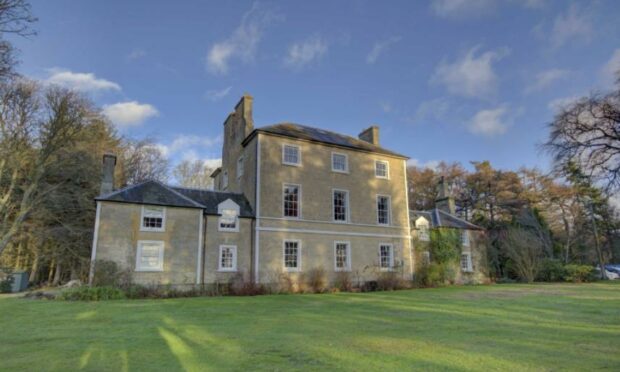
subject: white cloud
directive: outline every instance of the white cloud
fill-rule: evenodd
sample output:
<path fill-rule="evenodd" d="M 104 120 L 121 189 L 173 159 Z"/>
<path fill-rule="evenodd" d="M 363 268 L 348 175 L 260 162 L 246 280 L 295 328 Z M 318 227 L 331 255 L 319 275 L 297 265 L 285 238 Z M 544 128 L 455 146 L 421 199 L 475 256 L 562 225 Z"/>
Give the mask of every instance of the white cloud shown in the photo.
<path fill-rule="evenodd" d="M 222 137 L 220 136 L 215 137 L 203 136 L 198 136 L 194 134 L 179 134 L 168 146 L 168 153 L 172 154 L 191 147 L 199 147 L 203 148 L 207 147 L 211 147 L 222 142 Z"/>
<path fill-rule="evenodd" d="M 388 102 L 383 102 L 379 104 L 383 112 L 388 113 L 392 113 L 394 110 L 393 106 Z"/>
<path fill-rule="evenodd" d="M 620 49 L 616 49 L 613 53 L 611 57 L 603 67 L 602 70 L 603 79 L 608 83 L 613 83 L 618 76 L 615 74 L 620 73 Z"/>
<path fill-rule="evenodd" d="M 110 105 L 103 105 L 103 112 L 116 126 L 123 127 L 136 126 L 141 124 L 150 117 L 158 116 L 159 112 L 155 107 L 149 104 L 143 104 L 136 101 L 130 101 L 126 102 L 121 102 Z"/>
<path fill-rule="evenodd" d="M 413 166 L 419 168 L 426 168 L 434 170 L 436 170 L 439 165 L 442 162 L 438 160 L 432 160 L 424 162 L 414 158 L 410 158 L 407 162 L 407 166 Z"/>
<path fill-rule="evenodd" d="M 558 48 L 565 44 L 577 41 L 583 41 L 587 42 L 591 39 L 593 31 L 589 13 L 577 7 L 573 2 L 566 12 L 558 15 L 555 19 L 551 30 L 550 41 L 553 47 Z"/>
<path fill-rule="evenodd" d="M 254 2 L 250 10 L 243 15 L 240 24 L 228 38 L 212 45 L 206 57 L 206 66 L 208 71 L 214 74 L 226 74 L 229 69 L 230 59 L 237 58 L 244 62 L 248 62 L 254 59 L 265 28 L 282 17 L 272 12 L 261 8 L 258 2 Z"/>
<path fill-rule="evenodd" d="M 388 50 L 391 46 L 401 40 L 401 36 L 395 36 L 388 39 L 381 41 L 376 42 L 371 50 L 367 56 L 366 61 L 369 64 L 374 64 L 380 56 L 382 54 Z"/>
<path fill-rule="evenodd" d="M 214 158 L 212 159 L 205 159 L 204 162 L 205 166 L 209 167 L 210 168 L 215 168 L 220 167 L 222 163 L 222 159 L 220 158 Z"/>
<path fill-rule="evenodd" d="M 507 108 L 504 106 L 493 109 L 482 110 L 476 113 L 469 123 L 469 131 L 475 134 L 487 136 L 492 136 L 505 133 L 510 123 L 506 120 Z"/>
<path fill-rule="evenodd" d="M 550 86 L 554 83 L 560 80 L 565 79 L 570 75 L 570 71 L 562 69 L 549 69 L 541 72 L 536 75 L 534 80 L 525 90 L 526 93 L 532 93 L 530 92 L 540 91 Z"/>
<path fill-rule="evenodd" d="M 209 101 L 215 102 L 227 96 L 230 92 L 233 86 L 229 86 L 220 90 L 210 90 L 205 93 L 205 98 Z"/>
<path fill-rule="evenodd" d="M 449 113 L 455 111 L 451 103 L 448 99 L 444 98 L 438 98 L 421 102 L 417 109 L 415 114 L 411 120 L 413 123 L 428 122 L 432 122 L 443 121 Z"/>
<path fill-rule="evenodd" d="M 147 55 L 145 50 L 140 48 L 137 48 L 133 50 L 127 55 L 127 59 L 131 61 L 133 61 L 141 58 Z"/>
<path fill-rule="evenodd" d="M 438 16 L 448 18 L 460 18 L 477 17 L 489 14 L 494 12 L 496 8 L 497 2 L 493 0 L 432 0 L 431 7 L 432 11 Z"/>
<path fill-rule="evenodd" d="M 503 48 L 499 50 L 485 52 L 477 56 L 477 51 L 481 48 L 478 46 L 471 49 L 463 56 L 452 63 L 442 61 L 435 71 L 430 83 L 443 84 L 450 93 L 466 97 L 488 98 L 495 92 L 498 78 L 493 69 L 493 63 L 498 61 L 505 57 L 509 52 L 508 48 Z"/>
<path fill-rule="evenodd" d="M 104 79 L 98 78 L 92 73 L 77 73 L 65 69 L 53 68 L 48 70 L 50 75 L 44 82 L 48 84 L 56 85 L 67 88 L 85 92 L 91 92 L 109 90 L 118 91 L 122 90 L 119 84 Z"/>
<path fill-rule="evenodd" d="M 284 61 L 285 65 L 295 69 L 301 68 L 309 64 L 319 60 L 328 52 L 328 44 L 319 37 L 317 36 L 313 36 L 304 41 L 295 43 L 290 46 L 286 57 Z"/>
<path fill-rule="evenodd" d="M 555 99 L 548 103 L 548 109 L 554 112 L 558 112 L 567 107 L 577 102 L 580 98 L 581 97 L 573 96 L 569 96 L 571 97 L 567 97 Z"/>

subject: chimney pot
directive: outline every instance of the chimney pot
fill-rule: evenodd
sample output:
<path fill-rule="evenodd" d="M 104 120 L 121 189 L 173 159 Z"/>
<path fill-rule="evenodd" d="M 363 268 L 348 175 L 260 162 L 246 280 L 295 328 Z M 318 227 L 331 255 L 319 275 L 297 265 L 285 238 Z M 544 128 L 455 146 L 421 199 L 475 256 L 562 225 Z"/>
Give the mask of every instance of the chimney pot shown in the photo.
<path fill-rule="evenodd" d="M 378 146 L 379 144 L 379 128 L 377 125 L 373 125 L 361 132 L 358 136 L 359 139 Z"/>

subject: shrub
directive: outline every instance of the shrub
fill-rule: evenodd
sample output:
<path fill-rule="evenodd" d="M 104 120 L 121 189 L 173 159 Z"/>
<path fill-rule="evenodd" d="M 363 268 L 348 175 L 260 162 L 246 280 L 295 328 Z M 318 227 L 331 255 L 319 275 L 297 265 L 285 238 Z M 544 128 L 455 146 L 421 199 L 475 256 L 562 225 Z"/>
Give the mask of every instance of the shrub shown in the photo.
<path fill-rule="evenodd" d="M 352 279 L 351 274 L 350 272 L 337 272 L 335 276 L 334 285 L 334 287 L 341 291 L 345 292 L 349 292 L 353 291 L 353 283 Z"/>
<path fill-rule="evenodd" d="M 128 288 L 131 284 L 131 272 L 128 270 L 120 269 L 115 262 L 106 260 L 96 260 L 94 264 L 94 272 L 92 285 L 98 287 L 115 286 L 113 287 Z"/>
<path fill-rule="evenodd" d="M 10 293 L 12 290 L 12 286 L 14 281 L 14 277 L 11 275 L 6 275 L 4 278 L 0 277 L 0 293 Z"/>
<path fill-rule="evenodd" d="M 313 268 L 306 273 L 305 277 L 305 281 L 309 290 L 315 293 L 321 293 L 326 291 L 327 285 L 327 276 L 325 270 L 322 268 Z"/>
<path fill-rule="evenodd" d="M 420 266 L 416 272 L 414 279 L 414 284 L 419 287 L 434 287 L 444 285 L 454 281 L 455 274 L 456 274 L 454 269 L 450 263 L 440 263 L 434 262 L 427 265 Z"/>
<path fill-rule="evenodd" d="M 126 298 L 125 293 L 121 290 L 117 288 L 108 286 L 102 287 L 95 287 L 84 286 L 80 287 L 72 288 L 64 290 L 59 294 L 58 299 L 72 301 L 90 301 L 113 300 L 122 299 Z"/>
<path fill-rule="evenodd" d="M 367 281 L 362 284 L 361 288 L 360 288 L 362 292 L 373 292 L 378 290 L 378 282 L 375 280 L 370 280 L 372 281 Z"/>
<path fill-rule="evenodd" d="M 538 272 L 537 281 L 554 282 L 563 281 L 565 278 L 566 271 L 564 266 L 560 260 L 554 259 L 544 259 L 541 264 L 540 271 Z"/>
<path fill-rule="evenodd" d="M 565 273 L 565 280 L 570 282 L 579 283 L 586 282 L 594 280 L 593 274 L 594 270 L 593 266 L 586 265 L 582 265 L 570 264 L 565 266 L 564 265 Z"/>
<path fill-rule="evenodd" d="M 261 295 L 266 293 L 265 287 L 260 284 L 255 283 L 247 276 L 241 273 L 240 273 L 231 278 L 230 284 L 230 292 L 232 295 L 243 296 L 250 296 Z"/>
<path fill-rule="evenodd" d="M 377 282 L 377 289 L 385 291 L 386 290 L 396 290 L 403 289 L 408 287 L 407 283 L 398 272 L 392 272 L 384 272 L 379 275 Z"/>

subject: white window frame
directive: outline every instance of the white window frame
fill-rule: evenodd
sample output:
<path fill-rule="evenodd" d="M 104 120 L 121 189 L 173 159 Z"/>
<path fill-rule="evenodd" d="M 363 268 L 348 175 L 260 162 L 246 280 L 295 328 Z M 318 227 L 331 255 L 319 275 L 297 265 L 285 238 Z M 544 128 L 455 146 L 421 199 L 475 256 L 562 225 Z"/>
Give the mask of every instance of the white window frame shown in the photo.
<path fill-rule="evenodd" d="M 302 188 L 301 184 L 287 183 L 283 183 L 282 190 L 282 215 L 284 219 L 287 219 L 298 220 L 302 218 Z M 285 188 L 288 186 L 293 186 L 298 188 L 298 214 L 296 217 L 292 216 L 286 216 L 285 213 Z"/>
<path fill-rule="evenodd" d="M 461 242 L 462 246 L 469 247 L 470 245 L 470 235 L 468 230 L 464 229 L 461 232 Z"/>
<path fill-rule="evenodd" d="M 350 241 L 334 241 L 334 270 L 337 272 L 350 272 L 351 270 L 351 245 Z M 337 246 L 340 244 L 345 244 L 346 246 L 346 264 L 344 268 L 341 268 L 337 267 Z"/>
<path fill-rule="evenodd" d="M 302 162 L 301 146 L 287 143 L 283 143 L 281 151 L 282 151 L 282 163 L 283 165 L 296 166 L 301 166 Z M 297 149 L 298 158 L 298 162 L 297 163 L 287 162 L 285 159 L 285 151 L 286 147 L 293 147 Z"/>
<path fill-rule="evenodd" d="M 301 272 L 302 268 L 302 244 L 301 240 L 297 239 L 284 239 L 282 245 L 282 254 L 283 252 L 282 260 L 282 264 L 284 272 Z M 286 242 L 297 242 L 297 268 L 286 267 Z"/>
<path fill-rule="evenodd" d="M 426 250 L 421 252 L 421 258 L 422 264 L 427 265 L 429 265 L 431 260 L 430 253 L 430 251 Z"/>
<path fill-rule="evenodd" d="M 461 254 L 459 267 L 460 266 L 462 272 L 466 272 L 469 273 L 473 272 L 473 268 L 471 252 L 462 252 Z M 467 256 L 467 268 L 463 268 L 463 256 Z"/>
<path fill-rule="evenodd" d="M 333 172 L 340 173 L 348 174 L 349 170 L 348 155 L 344 153 L 335 152 L 331 152 L 331 168 Z M 334 167 L 334 158 L 336 155 L 345 157 L 344 158 L 344 162 L 345 168 L 344 170 L 336 169 Z"/>
<path fill-rule="evenodd" d="M 155 232 L 163 232 L 165 231 L 166 219 L 166 207 L 159 206 L 143 205 L 142 208 L 141 212 L 140 227 L 140 231 Z M 161 208 L 162 210 L 162 224 L 161 228 L 149 227 L 144 226 L 145 210 L 145 208 Z"/>
<path fill-rule="evenodd" d="M 228 172 L 226 171 L 224 171 L 222 175 L 222 185 L 223 183 L 222 189 L 225 190 L 227 189 L 229 181 L 228 178 Z"/>
<path fill-rule="evenodd" d="M 235 227 L 233 228 L 222 227 L 221 224 L 221 214 L 218 218 L 218 231 L 227 232 L 239 232 L 239 215 L 238 211 L 234 211 L 236 213 L 235 220 Z M 225 209 L 228 210 L 235 210 L 231 209 Z"/>
<path fill-rule="evenodd" d="M 391 195 L 377 194 L 376 199 L 377 220 L 377 224 L 383 226 L 390 226 L 392 222 L 392 216 L 391 199 Z M 379 198 L 387 198 L 388 202 L 388 214 L 387 219 L 388 219 L 387 223 L 380 223 L 379 220 Z"/>
<path fill-rule="evenodd" d="M 237 246 L 235 245 L 220 245 L 219 247 L 218 264 L 218 271 L 221 272 L 236 272 L 237 270 Z M 233 257 L 232 258 L 232 268 L 228 268 L 222 267 L 222 253 L 224 249 L 231 249 Z"/>
<path fill-rule="evenodd" d="M 331 213 L 332 217 L 332 221 L 336 223 L 350 223 L 350 195 L 349 190 L 343 189 L 334 189 L 336 188 L 332 189 L 332 198 L 331 196 L 332 204 Z M 346 203 L 345 220 L 336 220 L 335 212 L 334 195 L 335 192 L 342 192 L 346 193 Z"/>
<path fill-rule="evenodd" d="M 374 169 L 375 177 L 381 179 L 389 179 L 390 177 L 390 171 L 389 162 L 385 160 L 375 160 L 375 165 Z M 378 175 L 377 172 L 377 164 L 378 164 L 381 163 L 385 164 L 386 175 L 384 176 Z"/>
<path fill-rule="evenodd" d="M 237 161 L 237 167 L 236 172 L 237 170 L 237 179 L 241 178 L 243 176 L 244 172 L 244 157 L 242 156 L 240 156 Z"/>
<path fill-rule="evenodd" d="M 415 222 L 415 226 L 418 231 L 418 237 L 420 241 L 430 241 L 430 226 L 429 221 L 425 219 L 427 218 L 421 217 L 419 217 Z M 423 235 L 421 230 L 425 230 L 426 233 Z M 424 229 L 421 228 L 424 227 Z"/>
<path fill-rule="evenodd" d="M 135 272 L 164 272 L 164 255 L 165 245 L 164 241 L 154 240 L 139 240 L 137 243 L 136 257 Z M 147 244 L 156 244 L 160 246 L 159 255 L 159 266 L 154 268 L 152 267 L 141 267 L 141 261 L 143 246 Z"/>
<path fill-rule="evenodd" d="M 381 271 L 392 271 L 394 267 L 394 245 L 391 243 L 380 243 L 378 247 L 379 259 L 379 266 Z M 382 266 L 381 253 L 381 247 L 383 246 L 389 246 L 390 248 L 389 267 L 384 267 Z"/>

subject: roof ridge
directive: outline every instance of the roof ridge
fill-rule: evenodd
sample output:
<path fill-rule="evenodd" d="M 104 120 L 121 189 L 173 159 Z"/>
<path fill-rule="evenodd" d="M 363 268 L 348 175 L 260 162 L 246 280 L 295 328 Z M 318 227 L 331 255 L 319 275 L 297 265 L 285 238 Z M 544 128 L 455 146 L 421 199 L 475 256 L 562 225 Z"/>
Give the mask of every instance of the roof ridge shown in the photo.
<path fill-rule="evenodd" d="M 206 189 L 193 188 L 178 186 L 174 186 L 170 185 L 167 187 L 173 188 L 189 190 L 196 191 L 212 192 L 217 193 L 227 194 L 240 195 L 244 195 L 243 193 L 239 193 L 235 192 L 218 190 Z"/>
<path fill-rule="evenodd" d="M 186 196 L 173 189 L 172 187 L 165 184 L 159 181 L 155 180 L 153 180 L 153 181 L 176 195 L 192 203 L 196 206 L 202 208 L 206 208 L 205 206 Z"/>
<path fill-rule="evenodd" d="M 126 186 L 120 189 L 113 191 L 109 193 L 97 196 L 95 199 L 99 199 L 108 198 L 117 194 L 134 188 L 140 186 L 149 182 L 153 182 L 154 181 L 149 179 L 143 181 L 136 184 Z"/>

